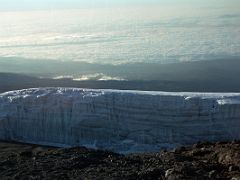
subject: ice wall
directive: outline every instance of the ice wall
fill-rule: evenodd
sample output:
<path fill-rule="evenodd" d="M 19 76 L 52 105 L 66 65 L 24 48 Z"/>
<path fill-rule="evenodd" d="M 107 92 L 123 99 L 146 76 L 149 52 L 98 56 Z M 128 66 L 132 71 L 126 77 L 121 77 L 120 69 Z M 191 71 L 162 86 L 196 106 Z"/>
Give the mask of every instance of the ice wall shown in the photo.
<path fill-rule="evenodd" d="M 60 146 L 84 146 L 115 151 L 123 153 L 133 152 L 156 151 L 162 148 L 167 148 L 194 143 L 198 141 L 212 141 L 240 139 L 240 94 L 224 94 L 178 93 L 156 92 L 126 91 L 110 90 L 95 90 L 64 88 L 40 88 L 9 92 L 0 94 L 0 139 Z"/>

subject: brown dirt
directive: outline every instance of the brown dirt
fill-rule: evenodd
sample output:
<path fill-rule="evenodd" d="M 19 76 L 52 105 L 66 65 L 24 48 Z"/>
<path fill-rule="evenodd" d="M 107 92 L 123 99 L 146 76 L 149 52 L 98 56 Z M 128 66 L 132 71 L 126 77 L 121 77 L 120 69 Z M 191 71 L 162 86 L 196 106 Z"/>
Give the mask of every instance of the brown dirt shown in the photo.
<path fill-rule="evenodd" d="M 240 179 L 240 141 L 233 142 L 221 142 L 213 144 L 209 143 L 200 143 L 196 144 L 191 147 L 184 147 L 176 149 L 172 151 L 162 151 L 158 153 L 132 154 L 126 156 L 104 151 L 99 151 L 82 148 L 61 149 L 57 148 L 15 143 L 0 142 L 0 180 L 9 179 L 76 179 L 161 179 L 167 179 L 171 180 L 180 179 L 194 179 L 198 180 L 215 179 L 225 179 L 236 180 Z"/>

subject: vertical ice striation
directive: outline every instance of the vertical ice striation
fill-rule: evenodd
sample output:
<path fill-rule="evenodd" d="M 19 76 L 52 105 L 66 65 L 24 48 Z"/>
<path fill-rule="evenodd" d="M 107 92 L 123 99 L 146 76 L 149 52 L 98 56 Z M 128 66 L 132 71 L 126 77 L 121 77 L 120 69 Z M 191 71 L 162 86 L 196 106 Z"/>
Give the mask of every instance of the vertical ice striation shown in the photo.
<path fill-rule="evenodd" d="M 131 91 L 105 90 L 95 90 L 64 88 L 39 88 L 8 92 L 0 95 L 0 139 L 60 146 L 84 146 L 110 150 L 124 153 L 133 152 L 156 151 L 160 149 L 189 144 L 199 141 L 211 141 L 240 139 L 240 94 L 186 93 L 151 92 Z"/>

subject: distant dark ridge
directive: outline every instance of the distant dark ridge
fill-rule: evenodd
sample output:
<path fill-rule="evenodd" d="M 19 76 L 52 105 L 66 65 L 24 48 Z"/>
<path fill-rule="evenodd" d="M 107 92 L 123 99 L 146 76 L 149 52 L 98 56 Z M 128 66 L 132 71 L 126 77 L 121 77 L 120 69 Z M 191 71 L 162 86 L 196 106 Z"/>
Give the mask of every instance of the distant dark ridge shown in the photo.
<path fill-rule="evenodd" d="M 116 65 L 106 64 L 94 64 L 83 62 L 62 61 L 46 60 L 34 60 L 18 58 L 0 58 L 0 72 L 27 74 L 30 75 L 49 78 L 58 76 L 69 75 L 77 76 L 89 74 L 102 73 L 112 77 L 120 77 L 124 79 L 131 80 L 145 80 L 150 81 L 154 80 L 161 81 L 181 81 L 198 80 L 202 81 L 209 80 L 215 81 L 217 79 L 230 80 L 234 80 L 239 78 L 240 72 L 240 58 L 233 58 L 232 57 L 228 58 L 215 60 L 204 61 L 184 62 L 166 64 L 156 63 L 133 63 Z"/>
<path fill-rule="evenodd" d="M 155 91 L 183 92 L 240 92 L 240 84 L 236 83 L 236 84 L 229 82 L 225 81 L 216 83 L 217 82 L 204 81 L 200 82 L 200 81 L 177 82 L 169 81 L 73 81 L 69 79 L 54 80 L 52 79 L 42 79 L 26 76 L 19 75 L 17 74 L 9 76 L 5 73 L 0 73 L 0 93 L 8 91 L 38 87 L 74 87 L 81 88 L 104 89 L 113 89 L 132 90 Z M 7 79 L 2 77 L 6 77 L 7 75 Z"/>
<path fill-rule="evenodd" d="M 19 89 L 37 87 L 75 87 L 84 88 L 107 89 L 121 89 L 154 91 L 170 91 L 205 92 L 240 92 L 240 84 L 239 80 L 240 74 L 240 59 L 230 59 L 226 60 L 199 61 L 167 64 L 161 64 L 157 63 L 153 64 L 144 63 L 117 65 L 100 65 L 77 62 L 55 62 L 51 61 L 43 62 L 36 62 L 37 68 L 30 68 L 34 65 L 33 61 L 24 60 L 21 65 L 21 60 L 10 60 L 10 62 L 0 60 L 0 65 L 5 64 L 5 71 L 15 68 L 16 72 L 23 72 L 21 73 L 0 73 L 0 92 L 2 92 Z M 56 80 L 49 78 L 37 78 L 40 77 L 53 77 L 63 75 L 76 75 L 92 74 L 97 72 L 102 73 L 110 76 L 128 79 L 128 81 L 74 81 L 70 79 L 62 79 Z M 24 63 L 26 72 L 24 72 L 23 65 Z M 1 65 L 0 68 L 3 72 L 4 69 Z"/>

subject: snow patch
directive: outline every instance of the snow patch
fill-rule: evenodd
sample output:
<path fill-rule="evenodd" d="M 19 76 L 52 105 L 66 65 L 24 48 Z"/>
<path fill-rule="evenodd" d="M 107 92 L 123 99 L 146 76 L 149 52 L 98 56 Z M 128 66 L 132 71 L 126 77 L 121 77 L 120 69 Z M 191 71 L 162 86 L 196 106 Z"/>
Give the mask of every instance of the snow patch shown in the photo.
<path fill-rule="evenodd" d="M 77 76 L 70 75 L 60 76 L 59 76 L 52 78 L 57 80 L 62 79 L 70 79 L 74 81 L 86 81 L 90 80 L 97 81 L 112 81 L 110 80 L 119 81 L 125 81 L 125 79 L 120 77 L 109 76 L 102 73 L 95 73 L 93 74 L 89 74 Z"/>

